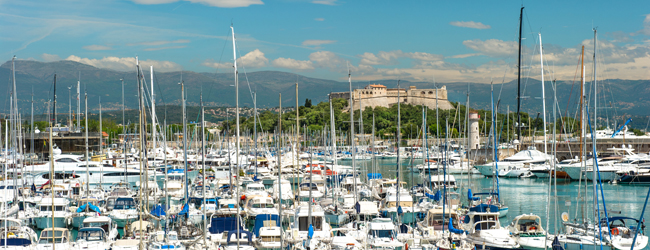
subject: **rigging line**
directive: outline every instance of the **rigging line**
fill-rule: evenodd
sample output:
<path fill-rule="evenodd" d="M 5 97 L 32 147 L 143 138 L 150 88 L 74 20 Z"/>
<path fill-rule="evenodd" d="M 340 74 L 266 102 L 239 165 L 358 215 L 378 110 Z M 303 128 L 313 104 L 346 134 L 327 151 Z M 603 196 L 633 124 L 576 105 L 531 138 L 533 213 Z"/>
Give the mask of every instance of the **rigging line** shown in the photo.
<path fill-rule="evenodd" d="M 575 84 L 578 72 L 578 71 L 580 68 L 580 56 L 578 56 L 578 62 L 576 65 L 576 70 L 574 74 L 574 78 L 572 82 L 571 89 L 568 97 L 566 109 L 565 107 L 565 112 L 568 116 L 569 112 L 569 107 L 572 95 L 572 94 Z M 574 120 L 577 115 L 577 113 L 575 117 L 574 115 Z M 565 129 L 565 133 L 567 132 Z"/>
<path fill-rule="evenodd" d="M 231 39 L 230 36 L 231 29 L 228 29 L 228 31 L 226 37 L 228 37 L 228 39 L 224 39 L 224 45 L 220 56 L 219 61 L 215 70 L 215 82 L 217 81 L 220 67 L 223 59 L 224 51 L 225 53 L 225 48 L 228 43 L 229 40 Z M 209 98 L 210 97 L 215 84 L 211 84 L 209 89 L 207 97 Z"/>

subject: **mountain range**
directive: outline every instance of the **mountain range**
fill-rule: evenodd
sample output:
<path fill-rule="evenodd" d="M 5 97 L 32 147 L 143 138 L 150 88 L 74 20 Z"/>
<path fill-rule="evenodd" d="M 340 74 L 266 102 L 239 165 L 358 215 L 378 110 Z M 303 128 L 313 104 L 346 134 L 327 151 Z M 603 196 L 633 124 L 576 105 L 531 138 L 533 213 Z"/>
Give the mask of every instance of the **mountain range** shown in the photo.
<path fill-rule="evenodd" d="M 100 100 L 103 112 L 121 110 L 122 96 L 121 78 L 124 80 L 125 101 L 127 108 L 137 108 L 137 90 L 135 69 L 131 72 L 122 72 L 99 68 L 71 61 L 44 62 L 28 60 L 16 60 L 15 65 L 15 73 L 17 93 L 21 112 L 29 114 L 32 92 L 33 93 L 35 113 L 45 113 L 48 100 L 52 99 L 54 91 L 53 81 L 56 73 L 57 113 L 68 113 L 68 87 L 71 87 L 72 107 L 76 109 L 76 86 L 79 79 L 81 84 L 81 98 L 82 108 L 84 103 L 83 90 L 87 89 L 89 112 L 97 112 Z M 257 71 L 239 75 L 239 100 L 241 106 L 253 107 L 251 90 L 257 93 L 257 107 L 277 107 L 279 102 L 278 94 L 282 93 L 282 107 L 295 106 L 295 82 L 299 83 L 299 102 L 302 106 L 307 98 L 314 103 L 326 101 L 330 92 L 350 91 L 348 82 L 313 78 L 291 73 L 276 71 Z M 180 105 L 180 86 L 181 76 L 187 93 L 187 103 L 190 107 L 199 105 L 201 90 L 205 106 L 235 106 L 234 73 L 158 72 L 154 70 L 156 105 Z M 646 117 L 650 111 L 650 80 L 633 80 L 609 79 L 599 81 L 598 88 L 599 118 L 603 120 L 607 118 L 622 120 L 627 116 Z M 465 104 L 468 87 L 470 91 L 470 107 L 478 109 L 491 109 L 490 84 L 459 82 L 442 83 L 401 81 L 401 87 L 415 86 L 419 88 L 447 87 L 449 101 Z M 542 111 L 540 80 L 524 77 L 521 81 L 521 112 L 537 113 Z M 557 81 L 557 97 L 560 111 L 574 117 L 577 111 L 580 81 Z M 499 104 L 499 112 L 516 111 L 517 101 L 517 79 L 511 81 L 494 85 L 494 95 Z M 11 60 L 0 65 L 0 79 L 5 79 L 7 84 L 0 84 L 0 91 L 5 97 L 5 101 L 0 104 L 0 112 L 6 113 L 9 109 L 9 99 L 12 87 Z M 396 88 L 397 80 L 355 81 L 352 71 L 353 88 L 362 88 L 368 84 L 383 84 L 390 88 Z M 546 82 L 545 87 L 547 115 L 552 115 L 553 92 L 553 84 Z M 143 72 L 148 83 L 145 91 L 150 92 L 149 67 L 144 67 Z M 585 93 L 588 98 L 593 91 L 591 83 L 587 83 Z M 593 108 L 593 100 L 588 104 Z"/>

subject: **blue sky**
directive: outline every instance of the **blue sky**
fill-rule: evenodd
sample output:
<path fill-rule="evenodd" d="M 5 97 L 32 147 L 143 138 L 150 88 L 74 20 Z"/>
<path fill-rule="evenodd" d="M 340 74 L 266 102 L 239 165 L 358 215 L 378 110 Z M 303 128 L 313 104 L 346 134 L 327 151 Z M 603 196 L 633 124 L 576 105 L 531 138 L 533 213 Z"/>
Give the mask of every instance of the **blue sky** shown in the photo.
<path fill-rule="evenodd" d="M 645 1 L 629 1 L 623 4 L 613 1 L 594 1 L 584 4 L 561 1 L 513 1 L 509 2 L 417 1 L 265 0 L 223 0 L 43 1 L 0 1 L 1 56 L 9 60 L 14 53 L 18 58 L 45 61 L 72 60 L 103 68 L 124 71 L 133 71 L 136 54 L 144 65 L 153 65 L 157 71 L 188 70 L 202 72 L 232 72 L 232 43 L 230 39 L 230 23 L 234 24 L 240 67 L 249 72 L 261 70 L 280 70 L 320 78 L 340 80 L 346 77 L 348 64 L 356 80 L 397 79 L 449 82 L 460 81 L 489 82 L 491 78 L 508 81 L 515 78 L 519 8 L 524 4 L 524 75 L 536 78 L 540 77 L 538 33 L 542 33 L 544 58 L 548 76 L 559 79 L 573 79 L 581 45 L 585 45 L 587 62 L 591 64 L 593 27 L 598 27 L 599 41 L 598 51 L 599 75 L 604 78 L 648 79 L 650 62 L 650 9 Z"/>

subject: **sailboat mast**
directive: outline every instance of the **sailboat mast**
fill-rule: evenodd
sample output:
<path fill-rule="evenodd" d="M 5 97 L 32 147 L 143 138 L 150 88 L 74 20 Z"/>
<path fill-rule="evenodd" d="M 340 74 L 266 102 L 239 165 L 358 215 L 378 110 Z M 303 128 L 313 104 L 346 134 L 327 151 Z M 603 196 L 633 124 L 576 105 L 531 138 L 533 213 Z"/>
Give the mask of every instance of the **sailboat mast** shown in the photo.
<path fill-rule="evenodd" d="M 236 157 L 235 155 L 236 161 L 236 169 L 240 168 L 239 160 L 240 156 L 239 154 L 240 146 L 240 129 L 239 110 L 238 79 L 238 75 L 236 49 L 236 42 L 234 32 L 234 28 L 231 24 L 232 41 L 233 45 L 233 56 L 235 85 L 236 99 Z M 240 226 L 240 216 L 238 212 L 237 217 L 237 232 L 238 238 L 240 237 L 239 232 L 240 234 L 239 224 Z M 237 185 L 236 186 L 237 192 L 237 196 L 239 196 L 239 171 L 236 176 Z M 239 249 L 240 244 L 238 239 L 237 244 L 237 249 Z M 239 202 L 237 202 L 237 211 L 239 211 Z"/>
<path fill-rule="evenodd" d="M 544 142 L 544 148 L 545 158 L 547 154 L 547 148 L 546 119 L 546 105 L 545 92 L 544 75 L 543 54 L 542 38 L 541 33 L 538 33 L 539 37 L 540 47 L 540 57 L 541 75 L 542 95 L 543 117 Z"/>
<path fill-rule="evenodd" d="M 522 33 L 523 13 L 524 7 L 522 6 L 520 10 L 520 17 L 519 30 L 518 53 L 518 64 L 517 93 L 517 139 L 520 143 L 521 141 L 521 116 L 520 112 L 521 100 L 521 55 L 522 45 L 521 47 Z"/>
<path fill-rule="evenodd" d="M 150 66 L 150 72 L 151 92 L 151 111 L 152 115 L 151 117 L 152 123 L 152 127 L 151 131 L 152 135 L 152 153 L 155 160 L 156 154 L 156 117 L 155 108 L 156 108 L 155 104 L 154 83 L 153 66 Z"/>
<path fill-rule="evenodd" d="M 205 151 L 205 136 L 204 131 L 205 133 L 204 107 L 202 97 L 202 92 L 200 97 L 201 107 L 201 150 L 202 158 L 201 156 L 202 162 L 202 189 L 203 201 L 202 205 L 203 209 L 203 215 L 205 219 L 206 217 L 206 185 L 207 180 L 206 175 L 205 160 L 206 156 Z M 204 219 L 203 237 L 203 245 L 206 246 L 206 233 L 208 229 L 208 220 Z M 153 91 L 153 86 L 152 89 Z M 155 151 L 155 146 L 154 149 Z"/>
<path fill-rule="evenodd" d="M 594 202 L 594 214 L 598 215 L 598 199 L 597 188 L 598 172 L 596 168 L 597 166 L 597 159 L 596 155 L 597 145 L 597 136 L 596 132 L 598 127 L 597 126 L 597 76 L 596 67 L 597 63 L 596 59 L 597 33 L 596 29 L 593 29 L 594 33 L 594 46 L 593 61 L 594 87 L 593 85 L 594 93 L 594 98 L 593 96 L 594 102 L 594 125 L 592 128 L 592 147 L 594 155 L 593 156 L 593 166 L 592 170 L 593 174 L 592 181 L 593 186 Z M 605 206 L 605 213 L 607 213 Z"/>
<path fill-rule="evenodd" d="M 353 175 L 354 195 L 355 205 L 358 201 L 357 192 L 357 180 L 356 157 L 355 141 L 354 118 L 354 94 L 352 90 L 351 79 L 351 72 L 348 68 L 349 91 L 350 99 L 349 108 L 350 106 L 350 137 L 351 145 L 352 167 Z M 359 219 L 359 214 L 357 213 L 356 218 L 358 222 Z"/>
<path fill-rule="evenodd" d="M 85 149 L 86 181 L 86 197 L 90 197 L 90 192 L 89 185 L 90 181 L 89 174 L 89 153 L 88 132 L 88 117 L 87 92 L 85 88 L 84 92 L 85 100 L 85 125 L 84 123 L 85 131 L 85 135 L 84 139 L 85 143 Z"/>
<path fill-rule="evenodd" d="M 400 143 L 401 145 L 400 136 L 401 129 L 400 108 L 401 104 L 400 95 L 400 80 L 398 80 L 397 87 L 397 102 L 398 106 L 397 111 L 397 136 L 396 134 L 397 140 L 397 162 L 396 160 L 397 165 L 396 180 L 397 184 L 396 189 L 397 197 L 396 195 L 398 209 L 398 211 L 401 206 L 400 205 Z M 400 223 L 400 216 L 396 216 L 397 218 L 398 226 Z M 355 182 L 355 186 L 356 188 L 356 184 Z M 356 189 L 355 192 L 356 194 Z"/>
<path fill-rule="evenodd" d="M 282 108 L 281 93 L 279 93 L 279 103 L 278 126 L 278 131 L 276 134 L 276 145 L 277 164 L 278 178 L 277 182 L 278 186 L 278 197 L 279 203 L 278 207 L 279 211 L 280 230 L 282 230 L 282 224 L 283 206 L 282 201 L 283 197 L 282 192 L 282 173 L 281 150 L 281 143 L 282 121 Z M 284 245 L 284 240 L 283 233 L 281 233 L 280 236 L 281 247 L 285 246 Z"/>
<path fill-rule="evenodd" d="M 56 74 L 54 74 L 54 85 L 53 89 L 54 97 L 53 110 L 52 108 L 53 116 L 54 126 L 56 126 L 57 120 L 57 116 L 56 109 L 57 103 L 56 86 Z M 15 90 L 14 88 L 14 92 L 15 94 Z M 13 105 L 13 101 L 11 104 Z M 13 98 L 13 95 L 12 96 Z M 13 109 L 12 110 L 13 112 Z"/>

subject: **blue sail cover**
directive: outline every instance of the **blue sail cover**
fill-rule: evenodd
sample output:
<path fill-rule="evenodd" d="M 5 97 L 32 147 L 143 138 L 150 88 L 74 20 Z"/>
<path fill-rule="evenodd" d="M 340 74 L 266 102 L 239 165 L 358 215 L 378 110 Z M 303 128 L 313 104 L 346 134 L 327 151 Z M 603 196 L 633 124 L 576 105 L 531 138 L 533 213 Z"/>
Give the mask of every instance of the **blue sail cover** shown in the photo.
<path fill-rule="evenodd" d="M 463 234 L 466 232 L 463 230 L 459 229 L 455 229 L 453 225 L 453 221 L 451 217 L 450 216 L 449 221 L 448 227 L 450 232 L 453 233 L 459 234 Z"/>
<path fill-rule="evenodd" d="M 368 173 L 367 176 L 368 176 L 368 180 L 375 179 L 382 179 L 382 174 L 380 173 Z"/>
<path fill-rule="evenodd" d="M 267 221 L 275 221 L 275 226 L 279 227 L 280 225 L 279 219 L 278 215 L 274 214 L 261 214 L 256 216 L 255 220 L 255 224 L 253 230 L 253 232 L 257 238 L 259 235 L 260 228 L 264 227 L 264 222 Z"/>
<path fill-rule="evenodd" d="M 155 216 L 160 217 L 166 215 L 165 209 L 159 204 L 149 213 Z"/>
<path fill-rule="evenodd" d="M 6 241 L 5 243 L 5 239 L 0 239 L 0 245 L 3 246 L 6 244 L 6 246 L 20 246 L 27 247 L 33 243 L 28 239 L 18 238 L 9 238 L 11 239 L 6 239 Z"/>
<path fill-rule="evenodd" d="M 474 197 L 473 193 L 472 195 L 472 190 L 470 189 L 468 189 L 468 199 L 471 201 L 475 201 L 480 200 L 480 197 Z"/>
<path fill-rule="evenodd" d="M 91 210 L 95 212 L 100 213 L 100 208 L 92 204 L 88 203 L 85 204 L 79 207 L 76 211 L 78 213 L 79 213 L 83 212 L 86 208 L 87 207 Z"/>
<path fill-rule="evenodd" d="M 237 218 L 235 217 L 216 217 L 212 218 L 210 226 L 209 231 L 212 234 L 218 234 L 227 231 L 236 231 L 238 228 L 237 222 Z M 238 229 L 243 230 L 240 225 Z"/>
<path fill-rule="evenodd" d="M 469 209 L 470 211 L 479 212 L 488 212 L 497 213 L 499 212 L 499 208 L 495 205 L 490 205 L 482 203 Z"/>
<path fill-rule="evenodd" d="M 439 201 L 441 197 L 441 193 L 440 190 L 436 190 L 438 191 L 434 194 L 436 195 L 432 195 L 428 193 L 426 193 L 426 196 L 431 199 L 435 201 Z"/>

